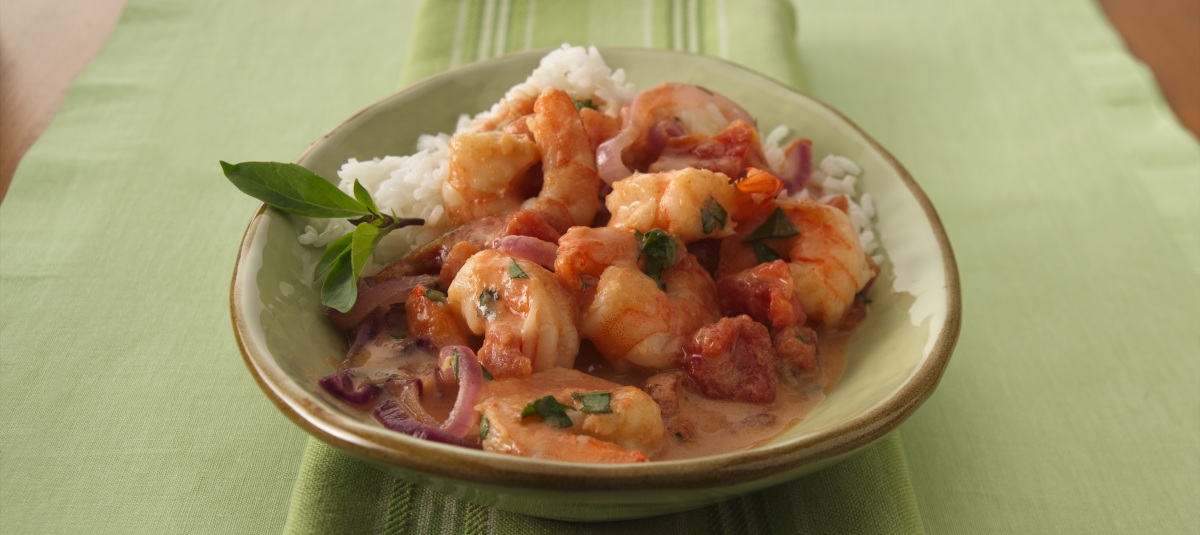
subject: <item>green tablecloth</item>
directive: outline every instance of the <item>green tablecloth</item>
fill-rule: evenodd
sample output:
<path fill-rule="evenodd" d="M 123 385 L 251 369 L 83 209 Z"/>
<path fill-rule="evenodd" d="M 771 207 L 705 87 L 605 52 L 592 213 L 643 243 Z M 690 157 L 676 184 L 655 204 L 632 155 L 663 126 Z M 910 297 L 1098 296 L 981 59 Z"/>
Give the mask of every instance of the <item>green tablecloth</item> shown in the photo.
<path fill-rule="evenodd" d="M 222 533 L 392 531 L 595 533 L 619 527 L 545 522 L 455 502 L 384 475 L 309 439 L 272 408 L 243 367 L 228 324 L 227 287 L 241 233 L 256 204 L 225 183 L 216 161 L 289 160 L 344 116 L 424 75 L 498 53 L 565 41 L 670 47 L 724 56 L 806 89 L 849 115 L 903 161 L 937 206 L 957 252 L 964 295 L 964 326 L 955 356 L 936 394 L 899 431 L 844 464 L 795 482 L 696 512 L 629 523 L 622 530 L 663 533 L 740 531 L 878 533 L 1166 533 L 1198 531 L 1200 516 L 1200 150 L 1166 110 L 1148 73 L 1130 57 L 1094 5 L 1084 0 L 961 2 L 774 2 L 475 0 L 439 3 L 347 1 L 327 3 L 131 0 L 114 34 L 75 84 L 55 122 L 23 161 L 0 211 L 0 533 Z"/>

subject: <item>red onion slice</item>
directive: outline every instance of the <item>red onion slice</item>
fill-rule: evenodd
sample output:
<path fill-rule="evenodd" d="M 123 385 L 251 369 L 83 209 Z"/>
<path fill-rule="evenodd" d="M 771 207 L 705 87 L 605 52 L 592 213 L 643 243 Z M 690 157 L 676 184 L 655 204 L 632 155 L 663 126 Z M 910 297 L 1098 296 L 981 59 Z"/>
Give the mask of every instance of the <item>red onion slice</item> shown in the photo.
<path fill-rule="evenodd" d="M 419 439 L 478 449 L 478 445 L 450 434 L 437 427 L 422 423 L 414 419 L 394 400 L 388 400 L 374 412 L 375 419 L 388 429 L 409 435 Z"/>
<path fill-rule="evenodd" d="M 369 384 L 364 384 L 354 390 L 352 380 L 344 371 L 318 379 L 318 385 L 331 395 L 347 403 L 358 406 L 365 406 L 373 402 L 376 396 L 376 390 L 374 386 Z"/>
<path fill-rule="evenodd" d="M 417 284 L 431 286 L 436 282 L 437 278 L 431 275 L 418 275 L 414 276 L 401 277 L 381 282 L 369 287 L 365 281 L 359 281 L 359 295 L 353 307 L 344 314 L 331 308 L 328 313 L 328 317 L 335 326 L 343 330 L 347 330 L 358 324 L 371 312 L 382 306 L 404 303 L 408 295 Z"/>
<path fill-rule="evenodd" d="M 522 258 L 539 264 L 552 270 L 557 254 L 557 245 L 540 239 L 528 236 L 513 235 L 499 238 L 495 243 L 495 248 L 516 257 Z"/>
<path fill-rule="evenodd" d="M 805 188 L 812 172 L 812 142 L 807 139 L 797 139 L 789 143 L 784 149 L 785 159 L 781 169 L 777 170 L 779 178 L 784 182 L 788 195 L 792 195 L 801 191 Z"/>
<path fill-rule="evenodd" d="M 465 346 L 446 346 L 441 349 L 439 360 L 439 368 L 446 369 L 443 365 L 448 359 L 457 358 L 457 364 L 452 363 L 452 367 L 456 369 L 459 386 L 456 401 L 448 417 L 441 425 L 441 429 L 451 436 L 464 437 L 477 420 L 475 406 L 481 397 L 483 380 L 482 368 L 477 356 L 471 349 Z"/>
<path fill-rule="evenodd" d="M 618 135 L 597 146 L 596 155 L 597 172 L 600 178 L 610 185 L 631 175 L 632 171 L 623 163 L 622 156 L 624 150 L 632 144 L 638 137 L 638 130 L 631 126 L 625 126 Z"/>

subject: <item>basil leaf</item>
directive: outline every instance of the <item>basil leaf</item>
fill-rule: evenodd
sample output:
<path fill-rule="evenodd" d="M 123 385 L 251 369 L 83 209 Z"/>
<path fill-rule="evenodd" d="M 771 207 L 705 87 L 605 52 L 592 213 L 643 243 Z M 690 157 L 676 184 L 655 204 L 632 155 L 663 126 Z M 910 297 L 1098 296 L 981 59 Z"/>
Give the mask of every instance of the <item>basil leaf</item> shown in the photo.
<path fill-rule="evenodd" d="M 661 288 L 665 289 L 665 285 L 661 281 L 661 272 L 675 264 L 677 248 L 674 238 L 668 233 L 660 229 L 655 228 L 644 234 L 638 231 L 634 231 L 639 248 L 639 259 L 645 259 L 643 271 L 655 281 Z"/>
<path fill-rule="evenodd" d="M 760 264 L 761 263 L 771 262 L 777 260 L 781 260 L 781 256 L 771 248 L 765 244 L 760 242 L 753 242 L 752 247 Z"/>
<path fill-rule="evenodd" d="M 582 406 L 579 410 L 586 413 L 601 414 L 605 414 L 612 413 L 611 404 L 611 392 L 595 392 L 585 393 L 577 392 L 571 394 L 574 399 L 581 402 Z"/>
<path fill-rule="evenodd" d="M 508 267 L 508 275 L 513 279 L 527 279 L 529 278 L 525 271 L 516 263 L 515 259 L 511 258 Z"/>
<path fill-rule="evenodd" d="M 499 298 L 498 292 L 490 289 L 485 289 L 480 294 L 478 300 L 478 307 L 477 311 L 479 316 L 485 318 L 490 321 L 495 319 L 497 315 L 496 302 Z"/>
<path fill-rule="evenodd" d="M 453 349 L 453 355 L 452 366 L 454 374 L 455 379 L 458 380 L 459 378 L 459 359 L 460 355 L 458 349 Z"/>
<path fill-rule="evenodd" d="M 727 220 L 727 212 L 713 197 L 709 197 L 701 207 L 700 214 L 702 229 L 705 234 L 709 234 L 715 231 L 724 228 Z"/>
<path fill-rule="evenodd" d="M 795 336 L 795 338 L 803 343 L 803 344 L 808 345 L 812 345 L 802 334 L 798 333 Z"/>
<path fill-rule="evenodd" d="M 375 203 L 362 184 L 356 179 L 353 185 L 354 198 L 365 207 L 367 208 L 370 213 L 379 218 L 383 218 Z"/>
<path fill-rule="evenodd" d="M 564 428 L 571 427 L 572 423 L 565 411 L 567 407 L 561 404 L 552 395 L 548 395 L 527 404 L 522 411 L 521 416 L 523 418 L 536 414 L 549 426 L 557 428 Z"/>
<path fill-rule="evenodd" d="M 591 99 L 580 100 L 574 99 L 572 101 L 574 105 L 577 110 L 581 110 L 584 108 L 589 108 L 594 110 L 598 110 L 598 108 Z"/>
<path fill-rule="evenodd" d="M 486 416 L 481 416 L 479 427 L 479 432 L 481 440 L 486 439 L 490 429 L 490 422 Z"/>
<path fill-rule="evenodd" d="M 310 217 L 345 218 L 372 215 L 368 208 L 321 177 L 296 164 L 273 162 L 248 162 L 233 164 L 221 161 L 221 165 L 225 175 L 235 187 L 247 194 L 271 206 L 286 212 Z"/>
<path fill-rule="evenodd" d="M 351 309 L 357 297 L 357 286 L 353 271 L 350 255 L 342 255 L 333 262 L 321 289 L 321 303 L 325 306 L 332 308 L 344 313 Z"/>
<path fill-rule="evenodd" d="M 446 294 L 440 291 L 433 289 L 427 289 L 424 294 L 426 298 L 439 303 L 445 303 L 447 298 Z"/>
<path fill-rule="evenodd" d="M 742 241 L 747 243 L 769 239 L 789 237 L 799 234 L 799 232 L 783 211 L 777 207 L 767 219 L 762 224 Z"/>
<path fill-rule="evenodd" d="M 350 248 L 354 279 L 357 279 L 361 274 L 381 234 L 381 229 L 368 223 L 360 223 L 355 228 Z"/>
<path fill-rule="evenodd" d="M 485 368 L 481 365 L 480 368 L 483 376 L 485 380 L 491 381 L 495 380 L 494 376 Z"/>
<path fill-rule="evenodd" d="M 333 262 L 349 251 L 352 238 L 352 233 L 347 233 L 327 245 L 325 250 L 314 270 L 313 280 L 319 280 L 332 266 Z"/>

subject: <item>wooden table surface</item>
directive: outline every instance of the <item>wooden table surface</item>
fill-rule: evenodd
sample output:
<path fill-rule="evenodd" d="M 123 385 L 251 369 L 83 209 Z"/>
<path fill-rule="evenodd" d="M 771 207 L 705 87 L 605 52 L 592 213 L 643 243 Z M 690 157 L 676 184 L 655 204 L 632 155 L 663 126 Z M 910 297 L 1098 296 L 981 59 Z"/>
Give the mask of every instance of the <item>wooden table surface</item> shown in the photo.
<path fill-rule="evenodd" d="M 0 201 L 4 197 L 19 160 L 45 129 L 58 110 L 74 78 L 95 55 L 117 22 L 126 0 L 0 0 Z M 1200 138 L 1200 0 L 1098 0 L 1117 30 L 1125 39 L 1132 54 L 1142 60 L 1154 72 L 1164 96 L 1185 127 Z"/>

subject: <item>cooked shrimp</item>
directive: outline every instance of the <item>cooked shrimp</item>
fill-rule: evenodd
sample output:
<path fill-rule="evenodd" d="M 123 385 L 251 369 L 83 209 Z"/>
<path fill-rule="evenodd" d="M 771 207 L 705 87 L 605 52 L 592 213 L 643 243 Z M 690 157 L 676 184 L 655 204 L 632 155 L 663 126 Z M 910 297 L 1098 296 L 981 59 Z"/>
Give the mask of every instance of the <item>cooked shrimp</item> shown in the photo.
<path fill-rule="evenodd" d="M 594 287 L 598 279 L 606 268 L 619 265 L 636 267 L 639 253 L 636 240 L 630 232 L 613 228 L 604 228 L 574 227 L 559 239 L 558 251 L 554 266 L 556 275 L 567 288 L 577 291 L 586 285 Z"/>
<path fill-rule="evenodd" d="M 596 148 L 597 164 L 601 169 L 600 173 L 606 182 L 612 183 L 630 175 L 630 169 L 643 170 L 661 154 L 666 133 L 670 131 L 677 135 L 690 134 L 708 137 L 719 133 L 737 119 L 751 126 L 755 121 L 745 110 L 724 96 L 695 85 L 679 83 L 664 83 L 641 92 L 624 112 L 624 119 L 620 133 Z"/>
<path fill-rule="evenodd" d="M 539 458 L 568 461 L 621 463 L 644 461 L 660 452 L 663 446 L 665 431 L 660 409 L 650 396 L 635 387 L 618 385 L 572 369 L 556 368 L 524 378 L 487 383 L 484 400 L 475 407 L 487 423 L 487 432 L 483 439 L 483 448 L 488 451 Z M 548 395 L 552 396 L 564 407 L 571 424 L 567 427 L 553 427 L 537 416 L 522 417 L 523 409 L 533 401 Z M 609 413 L 583 412 L 583 402 L 576 395 L 608 393 Z"/>
<path fill-rule="evenodd" d="M 778 208 L 799 233 L 788 237 L 765 239 L 757 242 L 759 247 L 767 247 L 787 262 L 796 295 L 810 322 L 822 329 L 836 328 L 855 300 L 855 296 L 875 276 L 870 261 L 862 250 L 857 232 L 845 212 L 835 207 L 806 199 L 798 200 L 787 199 L 779 202 Z M 740 228 L 736 234 L 723 240 L 718 277 L 739 272 L 759 264 L 759 255 L 745 239 L 774 214 L 765 214 L 754 220 L 749 221 Z"/>
<path fill-rule="evenodd" d="M 530 139 L 511 135 L 504 132 L 459 133 L 450 140 L 449 174 L 442 190 L 447 215 L 454 224 L 458 225 L 487 216 L 506 215 L 518 210 L 525 197 L 524 190 L 526 174 L 540 159 L 539 149 Z"/>
<path fill-rule="evenodd" d="M 535 98 L 528 96 L 512 98 L 505 98 L 491 109 L 489 113 L 476 118 L 468 125 L 468 132 L 490 132 L 507 126 L 520 118 L 532 114 Z"/>
<path fill-rule="evenodd" d="M 576 327 L 577 310 L 571 295 L 563 288 L 551 272 L 529 260 L 511 257 L 497 250 L 484 250 L 471 257 L 465 262 L 447 291 L 447 305 L 474 335 L 484 335 L 483 345 L 478 353 L 481 363 L 496 378 L 524 377 L 535 371 L 572 366 L 578 351 L 579 337 Z"/>
<path fill-rule="evenodd" d="M 599 193 L 600 181 L 596 173 L 594 153 L 578 112 L 569 96 L 561 90 L 547 89 L 537 100 L 534 107 L 535 115 L 527 121 L 542 155 L 543 186 L 540 193 L 523 204 L 523 208 L 536 210 L 546 215 L 549 222 L 561 233 L 573 226 L 591 224 L 599 207 Z"/>
<path fill-rule="evenodd" d="M 736 224 L 730 216 L 735 206 L 740 205 L 742 196 L 725 175 L 705 170 L 689 168 L 680 170 L 648 174 L 635 174 L 613 184 L 613 190 L 604 200 L 612 216 L 607 225 L 619 229 L 647 232 L 654 228 L 662 228 L 686 243 L 707 238 L 722 238 L 733 234 Z"/>
<path fill-rule="evenodd" d="M 591 341 L 605 358 L 617 364 L 630 364 L 653 369 L 668 369 L 678 365 L 679 351 L 684 339 L 700 327 L 717 320 L 716 288 L 710 276 L 681 245 L 676 245 L 676 263 L 660 272 L 661 286 L 638 266 L 638 242 L 633 234 L 615 229 L 575 227 L 561 237 L 555 273 L 565 285 L 580 292 L 582 313 L 579 325 L 581 336 Z"/>
<path fill-rule="evenodd" d="M 406 317 L 409 328 L 409 339 L 425 339 L 437 347 L 464 345 L 468 342 L 468 332 L 447 307 L 445 295 L 423 285 L 416 285 L 410 293 L 405 304 Z"/>

